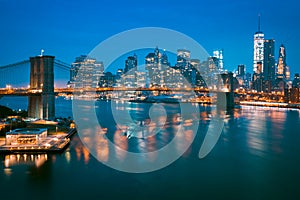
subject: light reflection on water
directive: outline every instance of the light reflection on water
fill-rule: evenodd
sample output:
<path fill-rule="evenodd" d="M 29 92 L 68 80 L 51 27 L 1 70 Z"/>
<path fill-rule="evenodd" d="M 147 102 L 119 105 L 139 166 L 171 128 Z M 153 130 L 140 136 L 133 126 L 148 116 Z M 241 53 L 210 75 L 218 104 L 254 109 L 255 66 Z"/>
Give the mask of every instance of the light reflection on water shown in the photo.
<path fill-rule="evenodd" d="M 176 144 L 176 148 L 180 149 L 182 144 L 191 141 L 193 133 L 190 128 L 197 116 L 193 116 L 189 119 L 182 119 L 180 115 L 173 106 L 168 113 L 166 122 L 158 134 L 151 134 L 143 133 L 148 137 L 142 138 L 140 133 L 139 137 L 128 139 L 124 133 L 131 124 L 124 123 L 120 128 L 113 122 L 109 123 L 109 115 L 101 122 L 105 129 L 98 131 L 94 138 L 83 137 L 83 142 L 76 135 L 73 139 L 70 146 L 62 155 L 47 155 L 46 160 L 37 167 L 36 162 L 31 162 L 31 155 L 26 156 L 28 163 L 24 163 L 25 158 L 20 156 L 18 162 L 7 161 L 11 155 L 1 156 L 2 160 L 0 176 L 0 186 L 5 190 L 21 183 L 25 183 L 24 190 L 33 191 L 37 183 L 46 188 L 50 188 L 54 191 L 59 191 L 67 185 L 71 187 L 74 191 L 70 194 L 70 198 L 76 199 L 77 191 L 91 191 L 90 195 L 86 194 L 85 197 L 104 196 L 108 198 L 112 196 L 119 198 L 124 197 L 135 198 L 142 195 L 171 198 L 197 197 L 210 198 L 212 194 L 206 191 L 216 191 L 215 196 L 237 195 L 243 199 L 247 198 L 252 199 L 273 197 L 277 198 L 297 194 L 300 177 L 299 169 L 300 159 L 298 154 L 300 150 L 300 123 L 298 110 L 244 106 L 227 114 L 221 138 L 211 153 L 204 159 L 198 159 L 198 152 L 213 112 L 209 107 L 200 107 L 200 123 L 198 133 L 193 144 L 180 159 L 168 167 L 159 171 L 143 175 L 132 175 L 115 171 L 97 162 L 82 143 L 88 143 L 92 143 L 96 148 L 97 158 L 105 162 L 112 154 L 120 160 L 126 159 L 126 150 L 134 152 L 151 152 L 146 159 L 155 160 L 157 156 L 155 151 L 168 143 L 175 136 L 171 133 L 178 132 L 180 124 L 184 124 L 184 130 L 180 136 L 181 142 Z M 147 115 L 142 114 L 148 108 L 138 104 L 137 107 L 126 111 L 135 111 L 130 114 L 136 121 L 139 126 L 148 125 L 152 123 Z M 108 149 L 108 139 L 117 145 L 114 149 Z M 119 106 L 120 110 L 126 110 L 124 104 Z M 153 132 L 150 127 L 143 131 Z M 50 190 L 49 198 L 55 196 Z M 16 154 L 13 160 L 18 160 Z M 103 137 L 104 133 L 108 138 Z M 173 191 L 167 194 L 166 191 Z"/>

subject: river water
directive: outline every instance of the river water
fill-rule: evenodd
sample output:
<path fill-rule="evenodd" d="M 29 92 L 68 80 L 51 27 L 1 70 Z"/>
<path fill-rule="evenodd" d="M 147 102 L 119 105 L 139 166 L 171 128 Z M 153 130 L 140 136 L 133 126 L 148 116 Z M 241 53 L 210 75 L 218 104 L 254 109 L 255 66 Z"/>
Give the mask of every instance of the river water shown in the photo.
<path fill-rule="evenodd" d="M 0 155 L 0 183 L 1 199 L 11 198 L 16 199 L 162 199 L 279 199 L 300 199 L 300 129 L 299 110 L 290 109 L 243 106 L 233 110 L 224 120 L 224 126 L 220 137 L 215 147 L 205 158 L 199 159 L 198 155 L 204 136 L 203 131 L 209 126 L 210 107 L 200 106 L 201 116 L 198 133 L 189 149 L 177 160 L 165 168 L 153 172 L 140 174 L 121 172 L 106 166 L 90 154 L 78 135 L 74 136 L 68 149 L 63 154 L 19 155 Z M 56 110 L 57 116 L 65 117 L 72 116 L 72 102 L 59 97 L 56 101 Z M 26 109 L 27 105 L 26 98 L 22 97 L 0 98 L 0 104 L 8 106 L 14 109 Z M 102 107 L 110 107 L 108 102 L 103 102 L 96 108 L 101 110 L 103 116 L 111 115 Z M 134 148 L 135 143 L 127 142 L 126 149 L 137 152 L 140 148 Z M 108 127 L 107 134 L 109 134 L 111 125 L 109 116 L 102 123 Z M 160 141 L 165 137 L 156 137 L 157 144 L 163 144 L 170 141 Z M 160 148 L 159 145 L 150 145 L 151 149 Z M 146 108 L 150 104 L 144 105 L 140 104 L 139 107 Z M 131 138 L 126 140 L 135 141 Z"/>

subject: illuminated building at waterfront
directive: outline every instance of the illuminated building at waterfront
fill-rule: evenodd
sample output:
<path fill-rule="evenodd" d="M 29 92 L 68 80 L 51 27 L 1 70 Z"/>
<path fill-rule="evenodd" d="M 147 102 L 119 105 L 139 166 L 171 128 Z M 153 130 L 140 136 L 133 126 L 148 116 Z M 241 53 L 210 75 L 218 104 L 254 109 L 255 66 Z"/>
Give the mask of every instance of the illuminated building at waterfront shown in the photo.
<path fill-rule="evenodd" d="M 75 82 L 77 84 L 76 87 L 85 88 L 94 88 L 98 87 L 98 86 L 100 79 L 104 74 L 104 67 L 103 62 L 99 62 L 95 60 L 97 59 L 89 58 L 89 57 L 85 55 L 81 55 L 80 57 L 77 57 L 70 70 L 70 78 L 69 85 L 70 87 L 74 87 Z M 76 76 L 79 74 L 80 72 L 80 76 Z"/>

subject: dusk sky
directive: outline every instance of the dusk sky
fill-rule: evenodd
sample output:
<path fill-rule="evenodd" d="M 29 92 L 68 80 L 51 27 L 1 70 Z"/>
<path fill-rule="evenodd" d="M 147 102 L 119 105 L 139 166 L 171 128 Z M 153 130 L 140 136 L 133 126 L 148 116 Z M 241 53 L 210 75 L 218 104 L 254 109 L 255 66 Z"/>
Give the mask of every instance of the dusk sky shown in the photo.
<path fill-rule="evenodd" d="M 73 62 L 75 57 L 88 53 L 102 41 L 115 34 L 130 29 L 142 27 L 160 27 L 169 28 L 183 33 L 198 41 L 211 55 L 213 50 L 224 49 L 224 58 L 225 68 L 229 70 L 235 70 L 238 64 L 246 64 L 247 71 L 252 73 L 253 47 L 253 35 L 257 30 L 257 15 L 261 13 L 261 27 L 266 39 L 275 39 L 276 43 L 275 55 L 277 60 L 280 44 L 282 43 L 286 46 L 287 62 L 291 69 L 292 74 L 300 71 L 300 65 L 298 60 L 300 43 L 300 28 L 299 24 L 300 20 L 299 3 L 295 0 L 234 0 L 194 1 L 190 0 L 180 1 L 175 0 L 171 1 L 156 0 L 146 1 L 111 1 L 107 0 L 101 1 L 81 1 L 77 0 L 67 1 L 51 0 L 40 1 L 30 0 L 26 1 L 6 0 L 0 0 L 1 35 L 0 40 L 0 66 L 28 59 L 28 57 L 40 54 L 41 48 L 45 49 L 45 54 L 54 56 L 60 60 L 69 63 Z M 140 58 L 139 62 L 145 62 Z"/>

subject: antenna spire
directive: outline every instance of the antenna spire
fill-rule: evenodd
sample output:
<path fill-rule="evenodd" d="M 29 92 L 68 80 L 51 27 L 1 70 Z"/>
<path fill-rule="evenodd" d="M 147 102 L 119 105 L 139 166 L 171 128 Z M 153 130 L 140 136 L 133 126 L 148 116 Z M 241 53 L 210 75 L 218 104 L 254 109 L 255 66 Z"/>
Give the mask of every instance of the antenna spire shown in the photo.
<path fill-rule="evenodd" d="M 260 33 L 261 29 L 261 18 L 260 20 L 261 16 L 259 12 L 258 17 L 258 30 Z"/>

